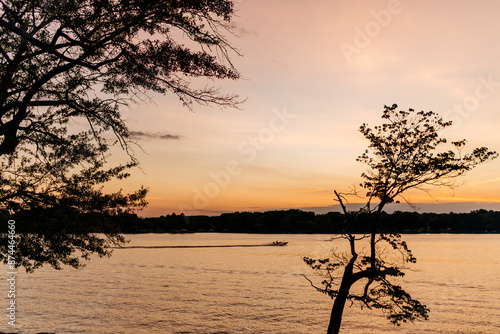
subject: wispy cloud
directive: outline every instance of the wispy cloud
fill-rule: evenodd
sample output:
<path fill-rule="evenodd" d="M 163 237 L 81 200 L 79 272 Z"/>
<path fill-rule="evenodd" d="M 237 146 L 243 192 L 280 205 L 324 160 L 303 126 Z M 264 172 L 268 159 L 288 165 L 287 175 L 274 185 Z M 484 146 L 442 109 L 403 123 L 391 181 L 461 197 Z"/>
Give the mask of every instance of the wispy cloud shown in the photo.
<path fill-rule="evenodd" d="M 182 138 L 180 137 L 182 136 L 163 133 L 155 133 L 140 131 L 131 131 L 129 135 L 133 138 L 141 139 L 139 138 L 146 139 L 151 139 L 170 140 L 178 140 Z"/>
<path fill-rule="evenodd" d="M 232 32 L 237 34 L 239 36 L 251 35 L 258 36 L 257 32 L 256 31 L 252 29 L 248 29 L 245 25 L 240 22 L 233 22 L 235 21 L 231 22 L 231 26 Z"/>
<path fill-rule="evenodd" d="M 500 178 L 494 178 L 496 179 L 492 179 L 483 181 L 479 181 L 470 183 L 472 185 L 484 184 L 488 183 L 499 182 L 500 180 Z"/>

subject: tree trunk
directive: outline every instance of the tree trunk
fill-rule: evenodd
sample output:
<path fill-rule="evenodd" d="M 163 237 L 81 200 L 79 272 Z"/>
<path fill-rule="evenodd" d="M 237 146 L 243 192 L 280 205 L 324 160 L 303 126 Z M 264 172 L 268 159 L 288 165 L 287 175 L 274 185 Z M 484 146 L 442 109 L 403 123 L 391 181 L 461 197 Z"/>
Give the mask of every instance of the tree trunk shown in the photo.
<path fill-rule="evenodd" d="M 356 259 L 358 255 L 354 255 L 349 262 L 345 269 L 340 287 L 337 295 L 335 299 L 331 314 L 330 321 L 328 329 L 327 334 L 338 334 L 340 330 L 343 312 L 346 301 L 349 294 L 349 290 L 353 283 L 352 279 L 353 273 L 353 266 Z"/>
<path fill-rule="evenodd" d="M 340 330 L 343 312 L 346 300 L 347 300 L 348 290 L 343 294 L 342 287 L 334 302 L 331 314 L 330 321 L 328 329 L 327 334 L 338 334 Z"/>

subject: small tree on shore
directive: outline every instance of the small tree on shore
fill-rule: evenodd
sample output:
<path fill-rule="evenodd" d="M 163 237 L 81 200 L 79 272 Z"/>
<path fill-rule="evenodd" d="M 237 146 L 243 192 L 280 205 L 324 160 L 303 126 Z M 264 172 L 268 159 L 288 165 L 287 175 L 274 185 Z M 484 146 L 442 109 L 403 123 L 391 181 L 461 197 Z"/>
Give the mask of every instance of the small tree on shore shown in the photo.
<path fill-rule="evenodd" d="M 463 175 L 476 166 L 496 158 L 498 154 L 483 147 L 474 149 L 469 155 L 461 152 L 467 140 L 451 142 L 452 149 L 437 152 L 437 147 L 447 143 L 446 139 L 439 137 L 438 131 L 451 126 L 451 122 L 445 122 L 435 112 L 415 112 L 412 108 L 408 111 L 398 110 L 398 105 L 385 106 L 382 117 L 385 121 L 382 125 L 371 128 L 364 123 L 359 130 L 370 143 L 368 148 L 357 160 L 368 165 L 370 170 L 362 174 L 363 181 L 359 186 L 365 191 L 366 205 L 358 211 L 348 211 L 347 206 L 347 195 L 358 195 L 359 191 L 355 189 L 349 194 L 334 192 L 345 216 L 342 233 L 338 238 L 347 240 L 350 250 L 345 253 L 334 253 L 333 258 L 314 259 L 303 257 L 306 264 L 326 277 L 318 287 L 308 279 L 315 289 L 330 296 L 334 301 L 327 334 L 339 334 L 344 307 L 347 301 L 356 302 L 370 309 L 381 309 L 386 311 L 388 319 L 396 325 L 421 318 L 428 320 L 429 309 L 394 282 L 395 278 L 403 277 L 405 266 L 417 262 L 408 246 L 402 239 L 400 234 L 381 230 L 379 226 L 381 214 L 385 206 L 401 199 L 408 202 L 403 195 L 408 189 L 419 189 L 428 192 L 428 186 L 454 186 L 456 178 Z M 354 235 L 353 230 L 361 219 L 368 221 L 369 233 L 362 235 Z M 360 248 L 361 239 L 368 241 L 369 249 L 365 254 Z"/>

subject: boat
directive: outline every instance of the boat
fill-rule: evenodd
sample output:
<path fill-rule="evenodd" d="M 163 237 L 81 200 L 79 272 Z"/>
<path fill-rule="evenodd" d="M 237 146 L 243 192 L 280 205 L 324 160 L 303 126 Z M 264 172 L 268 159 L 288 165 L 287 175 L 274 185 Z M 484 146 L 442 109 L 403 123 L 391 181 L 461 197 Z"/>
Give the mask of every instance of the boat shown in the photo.
<path fill-rule="evenodd" d="M 271 244 L 274 246 L 285 246 L 289 243 L 286 241 L 275 241 Z"/>

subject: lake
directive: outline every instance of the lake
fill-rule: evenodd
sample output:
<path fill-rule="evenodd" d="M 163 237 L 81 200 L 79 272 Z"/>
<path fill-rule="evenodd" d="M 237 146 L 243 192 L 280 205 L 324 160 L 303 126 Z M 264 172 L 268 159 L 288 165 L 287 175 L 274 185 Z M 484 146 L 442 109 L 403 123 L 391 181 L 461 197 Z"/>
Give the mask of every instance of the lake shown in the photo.
<path fill-rule="evenodd" d="M 126 235 L 131 241 L 130 246 L 260 245 L 286 239 L 290 243 L 284 247 L 144 248 L 116 249 L 112 258 L 95 258 L 85 268 L 77 270 L 66 268 L 60 271 L 45 267 L 30 275 L 19 270 L 16 285 L 17 325 L 13 331 L 3 315 L 0 331 L 23 333 L 51 332 L 60 333 L 270 333 L 326 333 L 332 301 L 329 297 L 314 290 L 302 274 L 319 284 L 321 277 L 315 275 L 302 261 L 302 256 L 327 257 L 331 248 L 344 249 L 344 240 L 325 242 L 329 235 L 275 235 L 200 233 L 196 234 L 150 234 Z M 429 321 L 421 321 L 396 327 L 388 322 L 381 311 L 361 309 L 355 304 L 344 312 L 342 333 L 500 333 L 500 235 L 473 235 L 418 234 L 403 236 L 419 261 L 408 272 L 402 282 L 403 287 L 431 310 Z M 4 311 L 8 305 L 8 284 L 4 279 L 1 287 L 4 291 Z M 3 276 L 7 275 L 7 267 L 2 266 Z"/>

